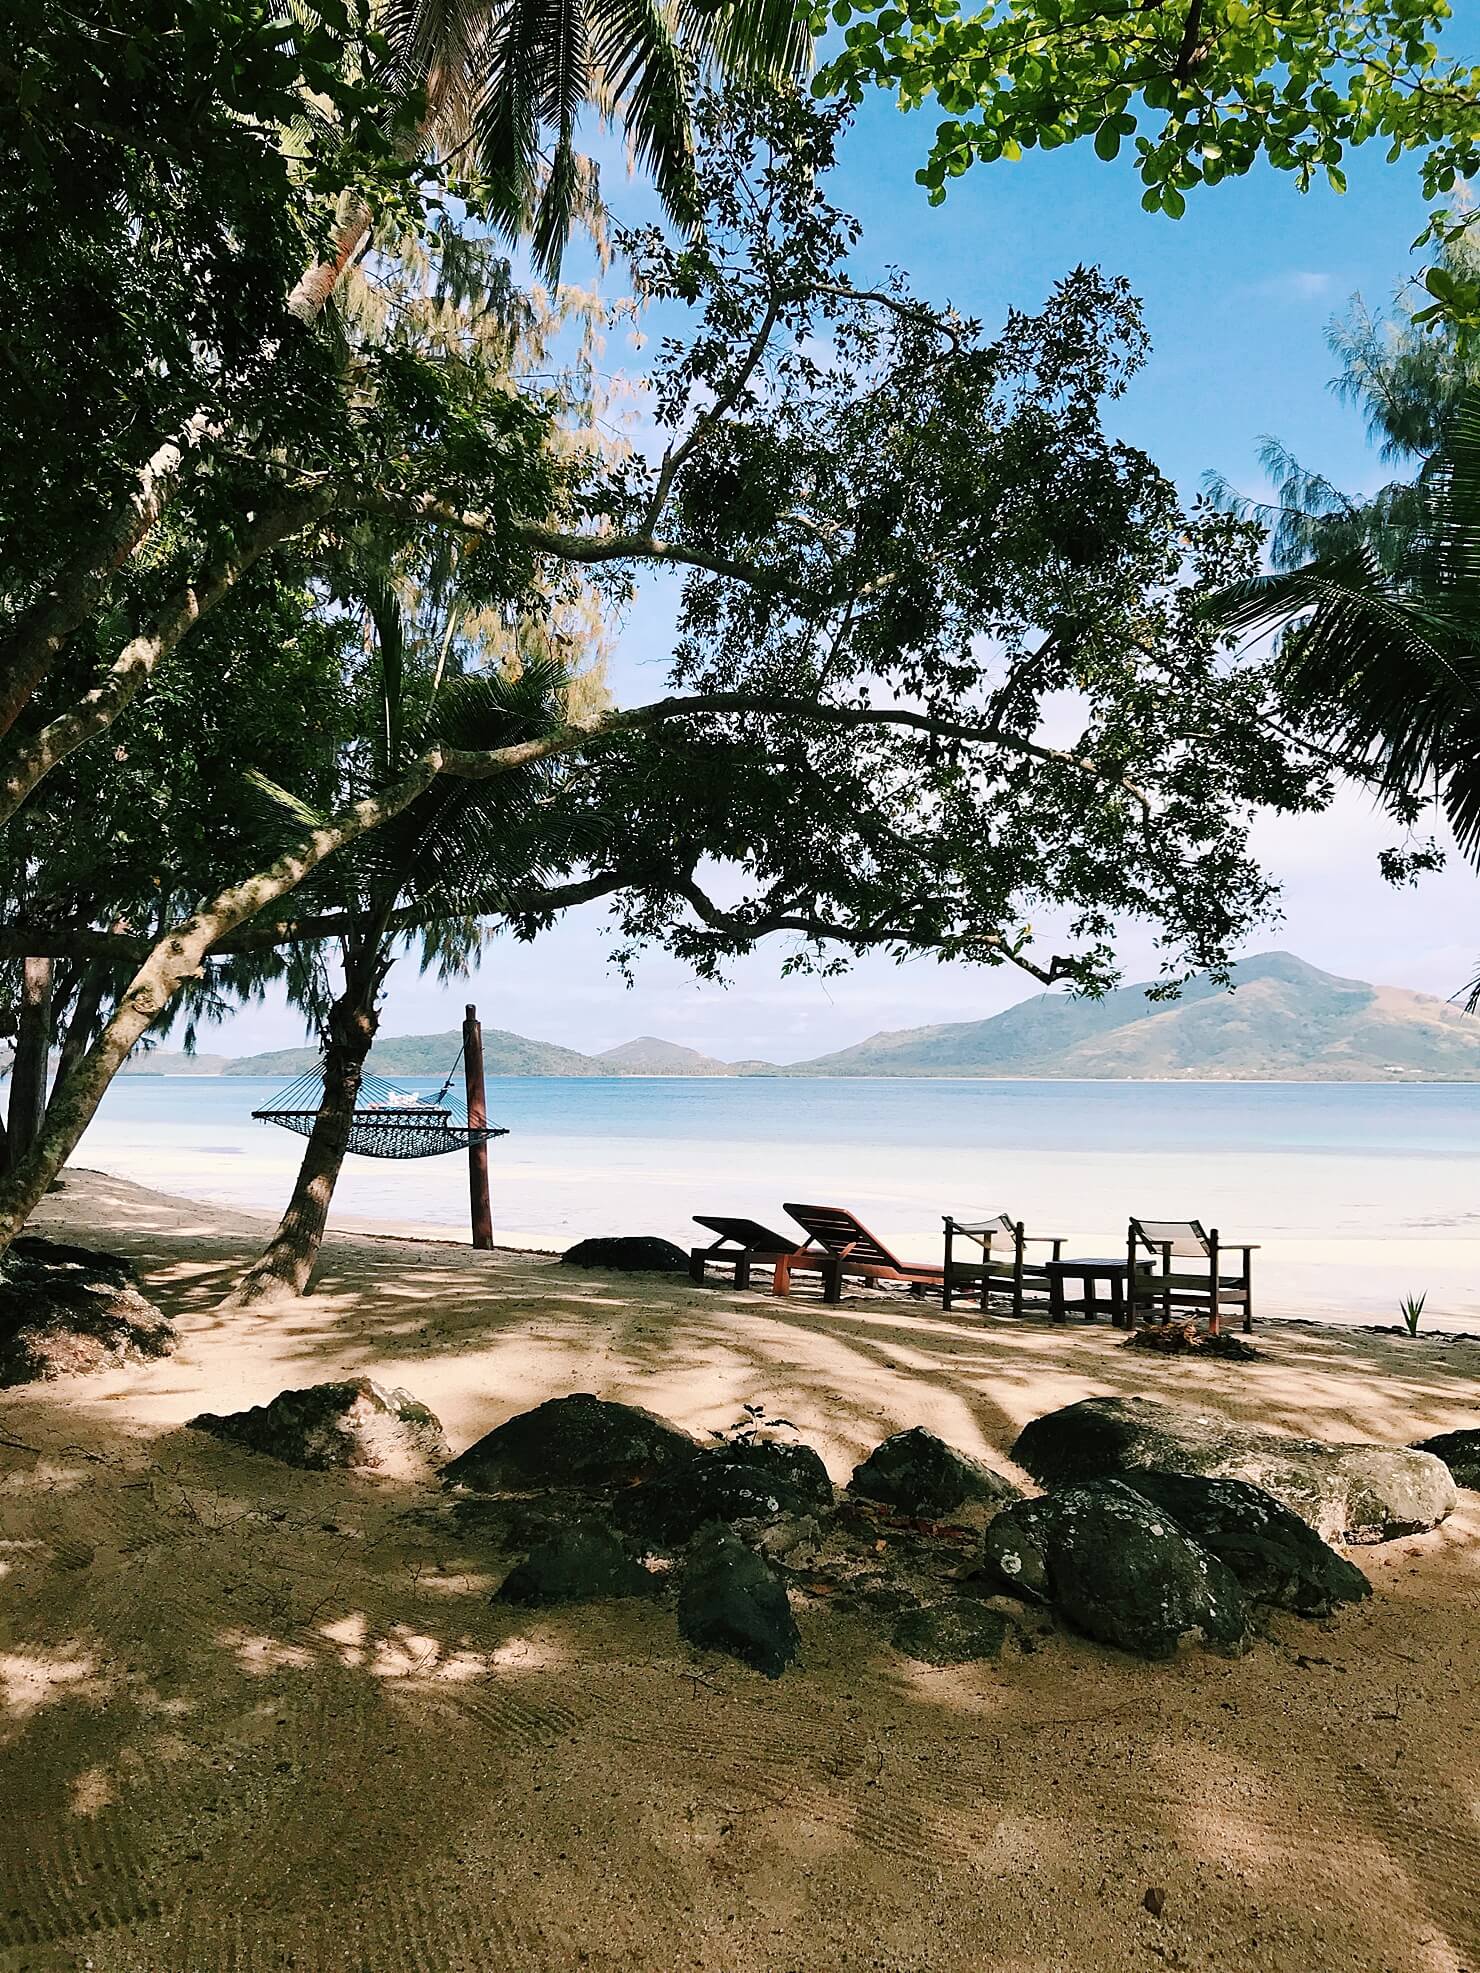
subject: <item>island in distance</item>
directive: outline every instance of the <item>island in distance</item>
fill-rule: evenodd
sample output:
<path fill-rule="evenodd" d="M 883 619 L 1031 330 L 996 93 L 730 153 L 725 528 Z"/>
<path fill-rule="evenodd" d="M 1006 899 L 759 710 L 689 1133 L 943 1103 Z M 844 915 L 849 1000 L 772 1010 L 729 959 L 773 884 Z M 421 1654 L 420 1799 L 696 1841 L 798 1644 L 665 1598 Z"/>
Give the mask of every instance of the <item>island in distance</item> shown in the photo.
<path fill-rule="evenodd" d="M 1076 1000 L 1060 992 L 1039 994 L 985 1020 L 886 1031 L 841 1051 L 797 1063 L 725 1062 L 673 1042 L 644 1036 L 594 1056 L 485 1026 L 485 1065 L 489 1076 L 582 1077 L 661 1076 L 771 1076 L 1364 1081 L 1480 1081 L 1480 1019 L 1432 996 L 1335 977 L 1287 953 L 1271 951 L 1239 962 L 1234 992 L 1200 976 L 1175 1001 L 1151 1000 L 1145 983 L 1122 988 L 1098 1000 Z M 305 1046 L 232 1059 L 156 1051 L 130 1062 L 127 1073 L 291 1077 L 314 1065 L 317 1052 Z M 456 1030 L 438 1034 L 382 1038 L 371 1055 L 370 1068 L 384 1077 L 443 1076 L 461 1044 Z"/>

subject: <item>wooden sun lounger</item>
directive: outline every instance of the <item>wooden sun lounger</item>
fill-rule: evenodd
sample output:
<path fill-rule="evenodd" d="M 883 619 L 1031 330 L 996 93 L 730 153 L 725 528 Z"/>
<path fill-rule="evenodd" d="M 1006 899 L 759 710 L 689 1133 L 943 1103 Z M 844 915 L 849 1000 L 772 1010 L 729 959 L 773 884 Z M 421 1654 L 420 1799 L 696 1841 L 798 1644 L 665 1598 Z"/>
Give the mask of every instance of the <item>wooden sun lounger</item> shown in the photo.
<path fill-rule="evenodd" d="M 901 1262 L 848 1209 L 788 1202 L 784 1209 L 807 1231 L 808 1242 L 776 1267 L 774 1293 L 788 1293 L 791 1274 L 800 1269 L 822 1273 L 825 1302 L 840 1302 L 844 1277 L 873 1281 L 906 1282 L 916 1295 L 943 1288 L 944 1275 L 941 1265 Z"/>
<path fill-rule="evenodd" d="M 752 1268 L 758 1265 L 774 1270 L 784 1258 L 789 1258 L 797 1243 L 792 1235 L 779 1234 L 750 1218 L 720 1215 L 694 1215 L 695 1223 L 714 1232 L 718 1237 L 709 1247 L 695 1247 L 690 1254 L 690 1276 L 695 1283 L 703 1285 L 709 1266 L 733 1268 L 734 1287 L 741 1290 L 749 1287 Z"/>
<path fill-rule="evenodd" d="M 1209 1335 L 1219 1335 L 1223 1313 L 1241 1313 L 1245 1333 L 1253 1329 L 1252 1270 L 1253 1243 L 1225 1243 L 1216 1229 L 1205 1230 L 1198 1221 L 1156 1221 L 1131 1218 L 1128 1237 L 1130 1326 L 1139 1312 L 1169 1323 L 1174 1310 L 1207 1317 Z M 1139 1272 L 1137 1266 L 1149 1252 L 1157 1263 L 1151 1272 Z M 1236 1272 L 1229 1268 L 1230 1256 L 1240 1257 Z"/>

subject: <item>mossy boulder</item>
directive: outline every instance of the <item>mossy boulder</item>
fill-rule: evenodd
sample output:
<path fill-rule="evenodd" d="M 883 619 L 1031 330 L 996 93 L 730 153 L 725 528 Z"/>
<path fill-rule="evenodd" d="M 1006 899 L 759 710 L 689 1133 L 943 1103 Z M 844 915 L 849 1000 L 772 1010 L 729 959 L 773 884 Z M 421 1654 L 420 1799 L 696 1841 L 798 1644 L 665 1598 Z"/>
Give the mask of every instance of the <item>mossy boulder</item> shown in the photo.
<path fill-rule="evenodd" d="M 799 1653 L 800 1639 L 783 1582 L 768 1564 L 727 1528 L 715 1524 L 701 1531 L 691 1546 L 684 1565 L 678 1600 L 678 1626 L 683 1637 L 694 1645 L 732 1655 L 774 1680 Z"/>
<path fill-rule="evenodd" d="M 178 1346 L 175 1329 L 155 1304 L 139 1291 L 131 1264 L 120 1256 L 24 1235 L 15 1241 L 0 1267 L 0 1387 L 11 1387 L 70 1374 L 86 1374 L 167 1356 Z"/>
<path fill-rule="evenodd" d="M 1241 1479 L 1266 1490 L 1329 1542 L 1376 1542 L 1424 1532 L 1444 1521 L 1458 1503 L 1450 1470 L 1430 1453 L 1405 1447 L 1316 1441 L 1237 1426 L 1222 1416 L 1145 1398 L 1096 1397 L 1037 1418 L 1025 1428 L 1013 1448 L 1013 1458 L 1046 1487 L 1117 1476 L 1133 1483 L 1140 1472 L 1172 1472 Z"/>
<path fill-rule="evenodd" d="M 1021 1497 L 1019 1489 L 981 1462 L 962 1453 L 926 1429 L 917 1426 L 890 1436 L 855 1468 L 848 1485 L 849 1492 L 921 1519 L 937 1520 L 974 1501 L 1004 1502 Z"/>
<path fill-rule="evenodd" d="M 1188 1642 L 1229 1650 L 1242 1649 L 1249 1632 L 1248 1604 L 1236 1578 L 1224 1564 L 1184 1534 L 1167 1513 L 1116 1480 L 1090 1482 L 1007 1507 L 993 1519 L 986 1533 L 986 1569 L 1006 1589 L 1048 1602 L 1077 1629 L 1102 1642 L 1149 1659 L 1167 1658 Z"/>
<path fill-rule="evenodd" d="M 894 1625 L 891 1639 L 896 1649 L 917 1661 L 940 1667 L 999 1657 L 1013 1627 L 999 1611 L 969 1599 L 959 1598 L 903 1611 Z"/>
<path fill-rule="evenodd" d="M 1434 1436 L 1421 1442 L 1413 1449 L 1439 1459 L 1446 1465 L 1457 1485 L 1468 1490 L 1480 1490 L 1480 1428 L 1462 1428 Z"/>
<path fill-rule="evenodd" d="M 697 1456 L 703 1448 L 689 1435 L 650 1411 L 583 1393 L 549 1400 L 493 1429 L 442 1469 L 446 1483 L 493 1493 L 568 1487 L 599 1488 L 629 1485 L 652 1478 Z"/>
<path fill-rule="evenodd" d="M 388 1390 L 363 1376 L 284 1391 L 268 1403 L 231 1414 L 201 1414 L 189 1421 L 192 1428 L 307 1471 L 339 1469 L 421 1478 L 445 1458 L 447 1450 L 438 1419 L 406 1390 Z"/>
<path fill-rule="evenodd" d="M 588 1237 L 560 1255 L 562 1264 L 575 1267 L 631 1272 L 652 1272 L 668 1274 L 687 1274 L 690 1257 L 673 1242 L 654 1236 Z"/>
<path fill-rule="evenodd" d="M 1261 1488 L 1241 1480 L 1167 1473 L 1136 1473 L 1123 1483 L 1169 1515 L 1186 1534 L 1230 1569 L 1251 1601 L 1271 1604 L 1308 1617 L 1326 1616 L 1338 1606 L 1369 1597 L 1372 1586 L 1361 1570 L 1331 1547 L 1305 1522 Z"/>
<path fill-rule="evenodd" d="M 497 1589 L 493 1601 L 525 1606 L 549 1606 L 647 1594 L 655 1587 L 655 1578 L 631 1556 L 611 1526 L 595 1518 L 583 1518 L 556 1530 L 532 1549 Z"/>
<path fill-rule="evenodd" d="M 642 1485 L 620 1494 L 615 1503 L 616 1518 L 633 1536 L 659 1548 L 683 1543 L 707 1523 L 759 1522 L 766 1525 L 787 1518 L 802 1518 L 830 1510 L 835 1502 L 832 1483 L 820 1456 L 808 1446 L 776 1441 L 722 1444 L 701 1450 L 696 1458 L 676 1464 Z"/>

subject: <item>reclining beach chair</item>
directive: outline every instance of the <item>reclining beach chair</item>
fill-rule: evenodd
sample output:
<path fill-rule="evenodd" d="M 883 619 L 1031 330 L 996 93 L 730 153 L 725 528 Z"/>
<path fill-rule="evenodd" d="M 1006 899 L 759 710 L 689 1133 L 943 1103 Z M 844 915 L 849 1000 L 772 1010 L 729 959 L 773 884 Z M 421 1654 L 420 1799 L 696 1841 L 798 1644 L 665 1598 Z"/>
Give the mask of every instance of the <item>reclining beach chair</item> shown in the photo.
<path fill-rule="evenodd" d="M 708 1266 L 732 1267 L 735 1288 L 743 1290 L 749 1286 L 752 1268 L 758 1265 L 774 1270 L 783 1257 L 789 1256 L 798 1244 L 793 1236 L 776 1233 L 753 1219 L 719 1215 L 693 1215 L 695 1223 L 716 1233 L 718 1237 L 709 1247 L 696 1247 L 691 1250 L 689 1272 L 693 1282 L 703 1285 Z"/>
<path fill-rule="evenodd" d="M 786 1202 L 785 1209 L 807 1232 L 808 1242 L 776 1267 L 774 1293 L 788 1293 L 791 1273 L 800 1270 L 822 1273 L 825 1302 L 840 1302 L 843 1277 L 872 1281 L 890 1281 L 908 1284 L 913 1295 L 943 1289 L 943 1269 L 937 1265 L 900 1262 L 851 1212 L 842 1208 Z"/>
<path fill-rule="evenodd" d="M 993 1293 L 1009 1298 L 1014 1316 L 1024 1315 L 1030 1296 L 1036 1308 L 1049 1309 L 1048 1278 L 1043 1264 L 1026 1259 L 1027 1244 L 1051 1247 L 1050 1261 L 1060 1261 L 1064 1242 L 1062 1236 L 1026 1236 L 1024 1224 L 1004 1213 L 975 1223 L 944 1216 L 943 1310 L 951 1311 L 959 1291 L 976 1289 L 984 1312 Z M 956 1258 L 955 1247 L 959 1239 L 973 1243 L 981 1255 Z"/>
<path fill-rule="evenodd" d="M 1132 1218 L 1129 1223 L 1127 1292 L 1129 1324 L 1134 1329 L 1137 1313 L 1169 1323 L 1175 1310 L 1207 1318 L 1209 1334 L 1219 1335 L 1223 1313 L 1241 1311 L 1244 1332 L 1252 1331 L 1251 1256 L 1256 1244 L 1223 1244 L 1216 1228 L 1208 1232 L 1198 1221 L 1161 1221 Z M 1238 1271 L 1228 1271 L 1228 1256 L 1240 1257 Z M 1153 1256 L 1153 1270 L 1145 1271 L 1144 1254 Z"/>

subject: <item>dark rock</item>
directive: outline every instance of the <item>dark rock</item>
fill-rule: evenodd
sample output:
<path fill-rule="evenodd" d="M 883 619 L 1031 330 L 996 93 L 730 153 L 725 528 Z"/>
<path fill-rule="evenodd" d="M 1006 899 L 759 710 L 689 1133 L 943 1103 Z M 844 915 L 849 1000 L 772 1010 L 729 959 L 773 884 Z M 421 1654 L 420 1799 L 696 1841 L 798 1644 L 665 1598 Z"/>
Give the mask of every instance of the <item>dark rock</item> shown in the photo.
<path fill-rule="evenodd" d="M 19 1235 L 12 1244 L 9 1255 L 54 1268 L 73 1270 L 89 1281 L 108 1281 L 120 1286 L 138 1280 L 136 1268 L 126 1257 L 109 1252 L 56 1241 L 37 1235 Z"/>
<path fill-rule="evenodd" d="M 1045 1486 L 1115 1475 L 1133 1481 L 1141 1471 L 1180 1472 L 1241 1479 L 1265 1489 L 1329 1541 L 1374 1542 L 1424 1532 L 1442 1522 L 1458 1503 L 1454 1483 L 1445 1465 L 1428 1453 L 1403 1447 L 1313 1441 L 1234 1426 L 1223 1417 L 1144 1398 L 1090 1398 L 1035 1420 L 1026 1427 L 1013 1448 L 1013 1457 Z"/>
<path fill-rule="evenodd" d="M 1468 1490 L 1480 1490 L 1480 1428 L 1462 1428 L 1434 1436 L 1418 1444 L 1414 1449 L 1437 1458 L 1447 1466 L 1457 1485 Z"/>
<path fill-rule="evenodd" d="M 189 1421 L 193 1428 L 297 1467 L 313 1470 L 344 1469 L 420 1475 L 447 1455 L 440 1424 L 432 1412 L 404 1390 L 388 1391 L 364 1376 L 282 1392 L 267 1404 L 229 1415 L 202 1414 Z"/>
<path fill-rule="evenodd" d="M 1308 1617 L 1329 1615 L 1336 1606 L 1370 1596 L 1371 1584 L 1360 1569 L 1325 1543 L 1307 1524 L 1260 1487 L 1236 1479 L 1165 1473 L 1128 1474 L 1123 1483 L 1169 1515 L 1186 1534 L 1230 1569 L 1251 1601 L 1270 1603 Z"/>
<path fill-rule="evenodd" d="M 131 1264 L 117 1256 L 25 1235 L 16 1240 L 0 1268 L 0 1388 L 76 1373 L 87 1373 L 169 1355 L 177 1345 L 176 1331 L 159 1309 L 137 1289 Z"/>
<path fill-rule="evenodd" d="M 904 1611 L 893 1628 L 892 1641 L 896 1648 L 913 1658 L 936 1667 L 999 1657 L 1012 1626 L 1002 1614 L 981 1604 L 960 1599 Z"/>
<path fill-rule="evenodd" d="M 1020 1498 L 1019 1488 L 980 1462 L 961 1453 L 925 1429 L 917 1427 L 895 1434 L 883 1442 L 854 1470 L 848 1491 L 922 1519 L 935 1520 L 956 1510 L 969 1501 L 1005 1501 Z"/>
<path fill-rule="evenodd" d="M 561 1255 L 562 1265 L 615 1270 L 687 1274 L 690 1259 L 683 1250 L 668 1240 L 654 1236 L 588 1237 Z"/>
<path fill-rule="evenodd" d="M 678 1600 L 678 1626 L 684 1638 L 698 1647 L 726 1652 L 774 1679 L 796 1657 L 801 1643 L 783 1583 L 771 1568 L 729 1529 L 713 1525 L 698 1534 L 686 1560 Z"/>
<path fill-rule="evenodd" d="M 544 1606 L 647 1594 L 655 1585 L 655 1579 L 629 1554 L 614 1531 L 600 1520 L 584 1518 L 560 1529 L 538 1544 L 504 1581 L 492 1600 L 527 1606 Z"/>
<path fill-rule="evenodd" d="M 619 1496 L 614 1506 L 619 1523 L 634 1536 L 659 1547 L 684 1543 L 704 1524 L 744 1521 L 771 1523 L 785 1517 L 803 1517 L 833 1507 L 834 1491 L 822 1459 L 809 1446 L 757 1440 L 750 1444 L 730 1443 L 699 1451 L 698 1456 Z"/>
<path fill-rule="evenodd" d="M 444 1481 L 490 1492 L 522 1491 L 561 1486 L 603 1487 L 631 1485 L 693 1458 L 702 1450 L 689 1435 L 647 1410 L 580 1393 L 547 1401 L 495 1428 L 443 1468 Z"/>
<path fill-rule="evenodd" d="M 1235 1650 L 1243 1645 L 1248 1633 L 1248 1608 L 1238 1581 L 1226 1566 L 1187 1537 L 1167 1514 L 1116 1480 L 1087 1483 L 1005 1508 L 987 1529 L 987 1563 L 1006 1587 L 1036 1594 L 1041 1581 L 1054 1608 L 1085 1634 L 1145 1658 L 1168 1658 L 1187 1640 Z M 1023 1530 L 1020 1547 L 1011 1542 L 1015 1525 Z"/>
<path fill-rule="evenodd" d="M 1049 1559 L 1054 1510 L 1049 1497 L 1022 1500 L 995 1516 L 986 1529 L 983 1543 L 986 1578 L 1026 1601 L 1048 1604 L 1052 1599 Z"/>

